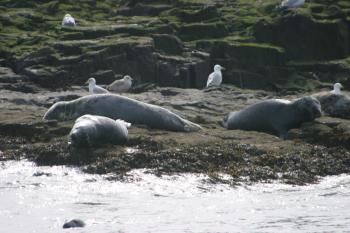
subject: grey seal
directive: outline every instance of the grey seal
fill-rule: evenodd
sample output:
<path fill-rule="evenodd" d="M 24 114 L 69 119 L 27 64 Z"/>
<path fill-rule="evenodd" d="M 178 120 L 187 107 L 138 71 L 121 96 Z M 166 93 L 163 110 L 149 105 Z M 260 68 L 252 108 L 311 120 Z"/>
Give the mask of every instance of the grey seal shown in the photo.
<path fill-rule="evenodd" d="M 197 131 L 201 129 L 200 126 L 183 118 L 176 114 L 164 108 L 155 105 L 149 104 L 126 97 L 115 94 L 103 94 L 99 95 L 89 95 L 70 101 L 63 101 L 55 103 L 45 114 L 43 118 L 45 120 L 55 119 L 58 120 L 70 120 L 78 118 L 80 116 L 87 114 L 105 116 L 114 119 L 121 119 L 134 124 L 144 124 L 153 128 L 163 129 L 173 131 Z"/>
<path fill-rule="evenodd" d="M 107 117 L 90 115 L 87 114 L 80 117 L 76 120 L 74 125 L 69 135 L 69 140 L 68 142 L 69 146 L 78 147 L 97 147 L 103 144 L 111 144 L 118 145 L 125 144 L 128 139 L 128 131 L 127 129 L 131 124 L 119 119 L 118 120 L 114 120 Z"/>
<path fill-rule="evenodd" d="M 73 220 L 64 223 L 63 227 L 64 229 L 68 228 L 83 227 L 85 226 L 85 224 L 82 220 L 78 219 L 71 219 Z"/>
<path fill-rule="evenodd" d="M 266 100 L 249 106 L 242 110 L 229 113 L 224 119 L 222 125 L 228 129 L 234 129 L 251 130 L 272 133 L 286 140 L 290 129 L 299 127 L 302 123 L 312 121 L 316 118 L 321 116 L 321 106 L 318 100 L 312 97 L 307 96 L 293 101 L 273 99 L 275 100 Z"/>
<path fill-rule="evenodd" d="M 122 78 L 123 79 L 116 80 L 107 87 L 108 90 L 112 92 L 118 93 L 127 92 L 131 88 L 133 79 L 128 75 L 127 75 Z"/>

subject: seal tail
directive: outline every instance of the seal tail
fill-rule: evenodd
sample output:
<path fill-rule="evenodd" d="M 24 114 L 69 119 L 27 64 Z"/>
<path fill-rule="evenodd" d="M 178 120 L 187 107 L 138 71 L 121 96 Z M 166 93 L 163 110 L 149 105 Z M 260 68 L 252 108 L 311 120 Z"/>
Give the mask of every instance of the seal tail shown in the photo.
<path fill-rule="evenodd" d="M 195 132 L 203 129 L 202 128 L 200 125 L 199 125 L 185 119 L 182 119 L 182 120 L 184 124 L 184 130 L 187 132 Z"/>

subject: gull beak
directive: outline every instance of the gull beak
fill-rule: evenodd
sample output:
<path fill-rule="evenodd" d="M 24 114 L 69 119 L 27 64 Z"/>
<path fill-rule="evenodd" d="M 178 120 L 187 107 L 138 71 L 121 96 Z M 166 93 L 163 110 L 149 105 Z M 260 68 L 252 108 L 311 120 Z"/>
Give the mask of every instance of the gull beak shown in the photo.
<path fill-rule="evenodd" d="M 88 79 L 85 83 L 85 84 L 89 84 L 89 80 Z"/>
<path fill-rule="evenodd" d="M 221 69 L 224 70 L 226 70 L 224 69 L 226 68 L 221 66 Z"/>

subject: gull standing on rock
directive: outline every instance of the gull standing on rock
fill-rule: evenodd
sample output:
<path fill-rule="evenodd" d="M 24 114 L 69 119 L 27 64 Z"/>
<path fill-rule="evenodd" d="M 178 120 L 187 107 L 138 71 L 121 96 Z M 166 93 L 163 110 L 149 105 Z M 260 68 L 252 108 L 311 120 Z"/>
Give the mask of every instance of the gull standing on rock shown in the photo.
<path fill-rule="evenodd" d="M 127 75 L 122 78 L 123 79 L 116 80 L 107 87 L 107 88 L 109 91 L 119 93 L 126 92 L 131 88 L 133 79 L 128 75 Z"/>
<path fill-rule="evenodd" d="M 207 83 L 206 87 L 215 86 L 220 86 L 222 81 L 222 75 L 221 70 L 224 70 L 225 68 L 217 64 L 217 65 L 214 66 L 214 72 L 211 73 L 208 77 Z"/>
<path fill-rule="evenodd" d="M 296 8 L 302 6 L 305 2 L 305 0 L 283 0 L 280 6 L 280 8 Z"/>
<path fill-rule="evenodd" d="M 337 95 L 341 95 L 341 88 L 343 88 L 343 86 L 339 83 L 335 83 L 334 85 L 334 89 L 330 92 L 333 94 Z"/>
<path fill-rule="evenodd" d="M 87 82 L 85 82 L 89 84 L 88 88 L 89 86 L 89 93 L 92 94 L 103 94 L 110 93 L 107 90 L 97 85 L 96 86 L 96 82 L 95 78 L 89 78 Z"/>
<path fill-rule="evenodd" d="M 74 26 L 76 25 L 75 20 L 70 14 L 66 14 L 63 19 L 62 22 L 62 26 Z"/>

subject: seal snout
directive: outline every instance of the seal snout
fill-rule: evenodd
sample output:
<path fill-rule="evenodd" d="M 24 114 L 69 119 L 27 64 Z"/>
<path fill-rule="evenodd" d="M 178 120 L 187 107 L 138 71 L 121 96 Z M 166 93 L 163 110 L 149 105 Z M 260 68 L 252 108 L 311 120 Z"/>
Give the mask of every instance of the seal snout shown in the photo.
<path fill-rule="evenodd" d="M 222 127 L 227 128 L 228 126 L 228 115 L 224 117 L 223 120 L 219 122 Z"/>
<path fill-rule="evenodd" d="M 315 117 L 313 118 L 318 118 L 322 116 L 321 104 L 320 103 L 317 99 L 312 98 L 313 104 L 310 106 L 312 106 L 311 109 L 312 115 Z"/>
<path fill-rule="evenodd" d="M 70 133 L 69 138 L 69 140 L 68 145 L 71 146 L 78 146 L 82 144 L 85 144 L 83 143 L 84 139 L 83 135 L 80 130 L 75 129 Z"/>

